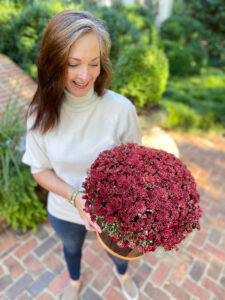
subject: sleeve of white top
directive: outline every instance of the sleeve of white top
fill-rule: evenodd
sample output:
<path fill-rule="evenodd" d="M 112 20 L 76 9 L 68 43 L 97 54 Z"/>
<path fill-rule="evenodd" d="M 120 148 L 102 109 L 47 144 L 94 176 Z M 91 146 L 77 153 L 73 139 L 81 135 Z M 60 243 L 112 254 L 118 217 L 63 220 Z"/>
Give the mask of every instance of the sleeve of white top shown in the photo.
<path fill-rule="evenodd" d="M 141 129 L 138 118 L 136 110 L 134 105 L 131 105 L 128 112 L 127 111 L 126 119 L 124 124 L 124 128 L 123 132 L 120 136 L 121 143 L 136 143 L 140 145 L 142 144 L 142 134 Z"/>
<path fill-rule="evenodd" d="M 31 166 L 31 172 L 33 173 L 37 173 L 43 171 L 47 169 L 52 169 L 52 167 L 48 157 L 46 153 L 46 151 L 44 143 L 44 137 L 36 130 L 30 130 L 31 126 L 32 128 L 32 123 L 31 119 L 28 119 L 27 124 L 26 145 L 26 149 L 24 154 L 22 158 L 22 162 L 26 164 Z"/>

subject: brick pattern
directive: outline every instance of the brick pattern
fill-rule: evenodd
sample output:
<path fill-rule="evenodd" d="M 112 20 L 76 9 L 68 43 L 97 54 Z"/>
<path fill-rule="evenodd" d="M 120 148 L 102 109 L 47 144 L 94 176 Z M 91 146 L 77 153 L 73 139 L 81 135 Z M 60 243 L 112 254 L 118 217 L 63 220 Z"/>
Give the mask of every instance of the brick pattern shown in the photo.
<path fill-rule="evenodd" d="M 0 114 L 3 112 L 10 98 L 12 101 L 18 98 L 18 103 L 27 105 L 29 103 L 35 91 L 36 87 L 36 83 L 28 76 L 24 72 L 21 68 L 14 63 L 11 59 L 4 55 L 0 53 Z"/>
<path fill-rule="evenodd" d="M 140 291 L 140 300 L 165 300 L 169 299 L 188 300 L 225 300 L 225 243 L 223 218 L 225 213 L 224 184 L 222 178 L 225 174 L 225 165 L 222 160 L 225 150 L 224 138 L 213 139 L 204 137 L 182 136 L 172 132 L 171 134 L 179 146 L 182 158 L 190 169 L 198 184 L 200 176 L 205 176 L 206 186 L 201 186 L 202 182 L 198 187 L 201 197 L 201 205 L 204 211 L 204 215 L 201 221 L 201 231 L 194 232 L 179 246 L 179 252 L 165 252 L 159 249 L 153 253 L 149 253 L 142 259 L 130 262 L 129 271 L 139 287 Z M 37 233 L 33 235 L 31 231 L 24 235 L 18 235 L 10 228 L 0 234 L 0 299 L 58 299 L 69 282 L 69 277 L 63 256 L 62 244 L 47 221 L 39 226 Z M 123 299 L 118 280 L 113 277 L 111 261 L 97 240 L 94 233 L 88 233 L 83 249 L 81 300 L 98 299 L 108 300 Z M 217 171 L 216 179 L 220 184 L 220 189 L 212 190 L 208 188 L 212 183 L 210 175 Z M 219 159 L 211 163 L 211 151 Z M 209 156 L 209 160 L 203 159 L 204 155 Z M 207 147 L 203 146 L 208 141 Z M 204 169 L 209 171 L 204 173 Z"/>
<path fill-rule="evenodd" d="M 170 136 L 175 140 L 179 148 L 181 158 L 187 165 L 197 182 L 199 192 L 201 196 L 201 206 L 204 212 L 201 222 L 201 230 L 194 232 L 180 245 L 178 252 L 164 252 L 161 248 L 153 253 L 149 253 L 139 260 L 130 262 L 129 267 L 129 272 L 140 288 L 140 300 L 225 300 L 225 181 L 225 137 L 195 136 L 170 132 Z M 49 224 L 45 222 L 39 226 L 36 235 L 29 231 L 24 235 L 19 235 L 10 227 L 0 234 L 0 300 L 7 299 L 13 300 L 32 299 L 42 300 L 59 299 L 62 292 L 69 282 L 69 277 L 64 260 L 61 242 Z M 83 249 L 81 300 L 120 300 L 124 299 L 121 293 L 119 282 L 112 274 L 112 262 L 98 242 L 94 233 L 88 233 Z M 26 85 L 27 91 L 34 91 L 35 83 L 25 75 L 21 77 L 21 70 L 16 66 L 4 55 L 0 55 L 0 74 L 6 76 L 4 80 L 0 79 L 0 106 L 6 100 L 9 87 L 15 85 L 16 78 L 21 78 Z M 22 100 L 26 93 L 23 91 Z"/>

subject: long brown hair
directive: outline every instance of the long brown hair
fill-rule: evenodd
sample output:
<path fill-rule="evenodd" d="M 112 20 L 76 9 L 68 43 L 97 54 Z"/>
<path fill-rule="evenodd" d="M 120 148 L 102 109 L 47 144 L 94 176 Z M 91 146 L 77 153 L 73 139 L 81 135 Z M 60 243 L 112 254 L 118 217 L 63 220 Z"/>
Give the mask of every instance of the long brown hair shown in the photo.
<path fill-rule="evenodd" d="M 100 74 L 96 80 L 94 86 L 95 91 L 99 96 L 103 96 L 106 88 L 109 88 L 112 76 L 112 66 L 109 58 L 110 46 L 110 40 L 109 35 L 103 26 L 101 21 L 91 13 L 86 11 L 72 10 L 65 10 L 54 16 L 50 21 L 43 36 L 38 61 L 38 84 L 36 92 L 29 107 L 28 116 L 35 113 L 35 120 L 31 129 L 33 130 L 38 128 L 42 134 L 55 127 L 58 125 L 60 118 L 60 114 L 66 82 L 66 78 L 68 65 L 68 56 L 71 45 L 80 37 L 84 34 L 90 32 L 96 33 L 99 39 L 101 55 L 101 67 Z"/>

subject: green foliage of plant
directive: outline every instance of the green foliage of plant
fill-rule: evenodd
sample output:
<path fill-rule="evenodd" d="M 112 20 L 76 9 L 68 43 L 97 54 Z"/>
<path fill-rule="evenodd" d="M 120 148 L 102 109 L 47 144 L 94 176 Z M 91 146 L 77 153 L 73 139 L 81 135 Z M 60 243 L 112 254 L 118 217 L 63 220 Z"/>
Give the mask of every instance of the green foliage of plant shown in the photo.
<path fill-rule="evenodd" d="M 225 17 L 225 4 L 223 0 L 201 0 L 197 1 L 193 0 L 175 0 L 175 4 L 173 10 L 175 14 L 187 15 L 199 21 L 205 29 L 204 38 L 203 42 L 209 55 L 210 61 L 212 65 L 220 67 L 224 67 L 225 63 L 225 42 L 224 37 L 225 29 L 225 25 L 224 21 Z"/>
<path fill-rule="evenodd" d="M 39 200 L 35 192 L 36 183 L 30 173 L 28 166 L 23 165 L 21 161 L 22 153 L 23 137 L 25 133 L 25 123 L 24 119 L 21 119 L 21 114 L 24 108 L 24 107 L 18 104 L 18 97 L 12 96 L 9 101 L 0 119 L 0 159 L 1 163 L 0 172 L 0 213 L 15 229 L 20 225 L 24 231 L 29 227 L 33 227 L 35 231 L 37 223 L 43 221 L 46 217 L 46 213 L 42 203 Z"/>
<path fill-rule="evenodd" d="M 189 43 L 198 41 L 202 42 L 201 41 L 205 33 L 205 30 L 202 24 L 194 18 L 188 16 L 174 15 L 173 15 L 163 23 L 160 29 L 161 38 L 167 40 L 176 41 L 180 46 L 184 46 Z"/>
<path fill-rule="evenodd" d="M 208 62 L 208 56 L 204 46 L 203 46 L 202 42 L 205 31 L 201 23 L 190 17 L 174 15 L 164 22 L 161 28 L 161 40 L 160 44 L 164 50 L 169 60 L 170 68 L 170 75 L 180 75 L 185 76 L 193 74 L 199 74 L 203 68 L 207 66 Z"/>
<path fill-rule="evenodd" d="M 113 6 L 116 10 L 122 12 L 136 27 L 141 33 L 141 38 L 142 42 L 144 42 L 150 45 L 157 45 L 158 37 L 158 35 L 156 27 L 154 23 L 154 17 L 150 10 L 143 6 L 137 4 L 133 5 L 124 5 L 118 4 Z"/>
<path fill-rule="evenodd" d="M 15 51 L 14 47 L 15 43 L 15 32 L 13 32 L 11 24 L 11 20 L 15 18 L 20 11 L 21 10 L 17 9 L 13 3 L 9 3 L 6 7 L 0 4 L 0 26 L 1 30 L 0 39 L 0 53 L 7 53 L 11 57 Z"/>
<path fill-rule="evenodd" d="M 161 45 L 165 52 L 169 60 L 170 72 L 171 75 L 178 75 L 185 76 L 193 74 L 199 74 L 203 68 L 207 67 L 208 61 L 208 56 L 206 51 L 200 43 L 190 43 L 185 46 L 179 45 L 177 42 L 169 40 L 161 40 Z"/>
<path fill-rule="evenodd" d="M 37 70 L 36 67 L 38 54 L 39 52 L 42 35 L 51 17 L 63 9 L 62 1 L 45 1 L 41 0 L 39 1 L 27 1 L 28 5 L 21 3 L 24 1 L 19 1 L 16 6 L 15 2 L 9 1 L 9 5 L 2 8 L 2 13 L 0 17 L 0 26 L 3 30 L 4 34 L 0 38 L 0 51 L 8 55 L 18 64 L 31 76 L 35 79 Z"/>
<path fill-rule="evenodd" d="M 9 183 L 8 181 L 9 188 L 7 192 L 3 187 L 5 182 L 0 178 L 0 184 L 1 188 L 0 195 L 0 211 L 1 215 L 5 218 L 7 222 L 11 224 L 12 228 L 16 229 L 20 226 L 22 226 L 22 230 L 25 231 L 31 226 L 36 232 L 37 223 L 44 221 L 46 218 L 46 211 L 43 205 L 39 200 L 37 195 L 35 191 L 37 184 L 32 177 L 30 173 L 29 169 L 25 168 L 23 171 L 21 166 L 20 169 L 22 180 L 20 180 L 15 172 L 10 171 Z"/>
<path fill-rule="evenodd" d="M 194 76 L 183 79 L 177 77 L 170 80 L 166 91 L 162 100 L 160 100 L 160 104 L 166 107 L 169 113 L 169 118 L 164 127 L 178 130 L 189 131 L 196 130 L 200 132 L 215 131 L 213 132 L 224 133 L 225 131 L 225 103 L 224 99 L 225 89 L 225 74 L 221 70 L 210 68 L 199 76 Z"/>
<path fill-rule="evenodd" d="M 131 47 L 128 49 L 120 56 L 118 61 L 115 66 L 115 72 L 112 84 L 112 89 L 131 99 L 137 107 L 141 107 L 152 104 L 157 103 L 159 100 L 166 87 L 168 76 L 168 64 L 167 59 L 164 53 L 156 47 L 154 46 L 147 47 L 141 43 L 135 47 Z"/>

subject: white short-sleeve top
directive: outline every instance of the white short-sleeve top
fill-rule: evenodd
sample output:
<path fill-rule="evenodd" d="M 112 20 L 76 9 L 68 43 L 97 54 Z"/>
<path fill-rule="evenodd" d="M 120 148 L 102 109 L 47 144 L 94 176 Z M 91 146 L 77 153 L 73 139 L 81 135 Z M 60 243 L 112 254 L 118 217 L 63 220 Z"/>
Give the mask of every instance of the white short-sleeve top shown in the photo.
<path fill-rule="evenodd" d="M 141 131 L 134 105 L 126 98 L 108 89 L 103 97 L 99 97 L 92 88 L 85 97 L 76 97 L 65 90 L 59 125 L 54 129 L 49 131 L 42 136 L 38 130 L 30 131 L 34 118 L 30 117 L 27 121 L 26 150 L 21 161 L 31 166 L 31 172 L 36 173 L 47 169 L 51 169 L 64 181 L 74 188 L 82 190 L 82 184 L 87 174 L 87 170 L 102 151 L 113 148 L 114 146 L 129 142 L 141 144 Z M 66 199 L 49 191 L 47 208 L 50 214 L 58 218 L 75 223 L 84 224 L 78 212 Z"/>

